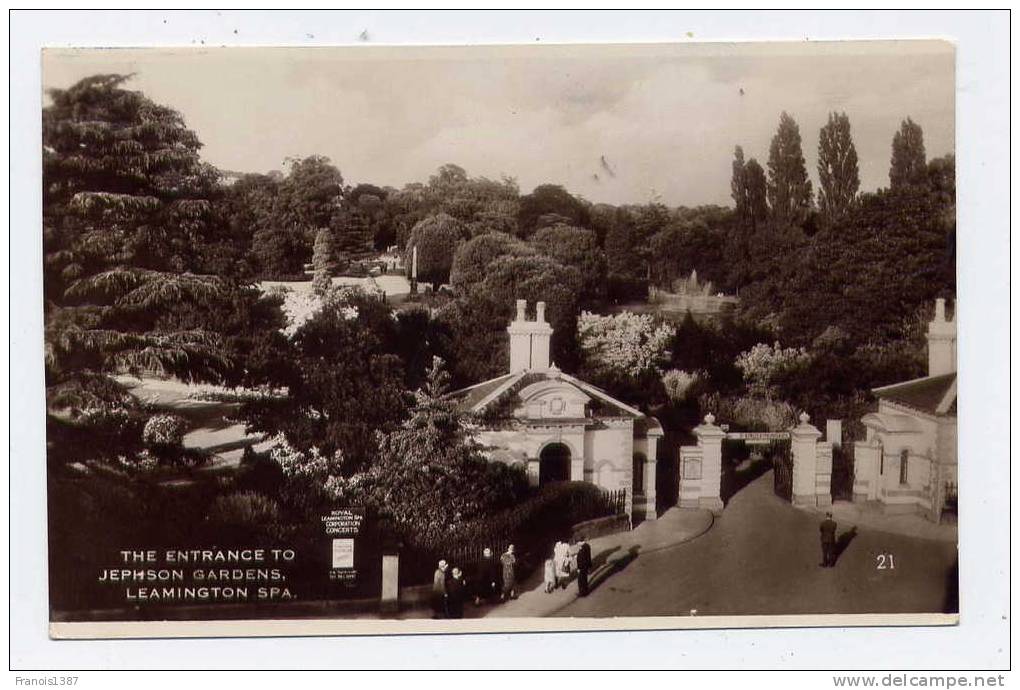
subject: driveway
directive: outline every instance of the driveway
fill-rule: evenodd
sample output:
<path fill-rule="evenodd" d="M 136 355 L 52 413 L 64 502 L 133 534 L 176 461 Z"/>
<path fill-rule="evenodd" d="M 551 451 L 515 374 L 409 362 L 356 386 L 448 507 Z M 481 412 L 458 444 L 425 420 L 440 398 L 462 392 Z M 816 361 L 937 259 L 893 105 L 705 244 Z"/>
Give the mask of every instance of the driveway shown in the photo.
<path fill-rule="evenodd" d="M 898 613 L 943 612 L 956 606 L 956 544 L 884 532 L 864 526 L 851 536 L 851 524 L 840 523 L 838 533 L 844 548 L 834 569 L 819 568 L 820 552 L 817 515 L 795 508 L 773 494 L 771 470 L 746 486 L 734 496 L 708 532 L 692 541 L 667 549 L 639 555 L 601 583 L 589 597 L 572 599 L 551 615 L 592 617 L 607 616 L 798 614 L 847 613 Z"/>

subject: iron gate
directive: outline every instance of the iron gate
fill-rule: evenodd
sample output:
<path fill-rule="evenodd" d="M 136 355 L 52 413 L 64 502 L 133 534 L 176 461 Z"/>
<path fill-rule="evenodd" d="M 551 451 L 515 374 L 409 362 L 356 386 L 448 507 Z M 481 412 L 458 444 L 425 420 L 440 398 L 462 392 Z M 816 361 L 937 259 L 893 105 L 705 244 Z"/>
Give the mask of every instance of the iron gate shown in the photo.
<path fill-rule="evenodd" d="M 792 501 L 793 485 L 793 460 L 789 442 L 772 442 L 770 449 L 772 459 L 774 475 L 774 491 L 776 495 L 788 501 Z"/>

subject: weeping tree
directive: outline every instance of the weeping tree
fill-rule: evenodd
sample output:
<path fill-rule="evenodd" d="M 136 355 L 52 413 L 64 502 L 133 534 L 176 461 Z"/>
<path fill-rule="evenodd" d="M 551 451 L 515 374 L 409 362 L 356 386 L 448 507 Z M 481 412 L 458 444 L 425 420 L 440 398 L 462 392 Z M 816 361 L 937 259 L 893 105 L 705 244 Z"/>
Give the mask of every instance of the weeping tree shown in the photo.
<path fill-rule="evenodd" d="M 200 142 L 177 112 L 123 87 L 130 75 L 96 75 L 67 88 L 49 90 L 50 105 L 43 109 L 43 206 L 46 367 L 48 400 L 52 408 L 88 409 L 123 403 L 127 397 L 109 376 L 118 372 L 156 372 L 189 380 L 219 380 L 232 363 L 216 329 L 193 323 L 185 328 L 167 327 L 163 316 L 190 304 L 207 305 L 232 298 L 238 288 L 223 279 L 194 272 L 217 224 L 213 203 L 219 173 L 199 159 Z"/>

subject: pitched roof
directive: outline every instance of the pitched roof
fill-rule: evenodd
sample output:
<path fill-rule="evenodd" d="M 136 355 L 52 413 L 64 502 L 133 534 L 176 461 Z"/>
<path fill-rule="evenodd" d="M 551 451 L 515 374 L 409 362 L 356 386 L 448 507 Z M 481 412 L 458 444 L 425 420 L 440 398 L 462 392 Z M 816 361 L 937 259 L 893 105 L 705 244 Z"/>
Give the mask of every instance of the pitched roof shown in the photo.
<path fill-rule="evenodd" d="M 641 411 L 614 398 L 604 391 L 575 377 L 555 370 L 541 371 L 532 370 L 498 377 L 449 394 L 450 398 L 458 401 L 459 408 L 465 412 L 482 413 L 488 408 L 498 405 L 508 394 L 518 392 L 527 386 L 543 380 L 556 381 L 572 386 L 591 398 L 588 407 L 593 417 L 620 417 L 645 418 Z M 657 423 L 648 427 L 658 427 Z"/>
<path fill-rule="evenodd" d="M 477 405 L 499 389 L 503 385 L 508 383 L 513 379 L 520 377 L 516 374 L 506 374 L 454 392 L 450 393 L 449 397 L 458 401 L 460 410 L 467 412 L 472 411 Z"/>
<path fill-rule="evenodd" d="M 956 416 L 956 393 L 957 374 L 954 372 L 949 374 L 927 377 L 873 389 L 873 393 L 880 398 L 912 408 L 930 415 L 943 416 Z"/>

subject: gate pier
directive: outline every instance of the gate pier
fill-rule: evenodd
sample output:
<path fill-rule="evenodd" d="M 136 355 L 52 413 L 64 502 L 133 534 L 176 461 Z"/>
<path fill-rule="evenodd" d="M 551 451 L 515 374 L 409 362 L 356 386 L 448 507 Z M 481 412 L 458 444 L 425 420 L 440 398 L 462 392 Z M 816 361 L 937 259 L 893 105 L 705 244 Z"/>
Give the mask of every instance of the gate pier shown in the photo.
<path fill-rule="evenodd" d="M 801 412 L 801 423 L 789 431 L 789 449 L 794 457 L 794 503 L 801 505 L 824 505 L 826 496 L 829 503 L 833 502 L 829 493 L 829 481 L 832 475 L 832 446 L 825 443 L 819 444 L 822 433 L 810 424 L 811 418 L 807 412 Z M 828 465 L 824 462 L 826 449 L 828 453 Z M 819 457 L 823 461 L 819 467 Z"/>
<path fill-rule="evenodd" d="M 722 428 L 714 424 L 716 418 L 710 413 L 704 417 L 704 422 L 693 430 L 697 438 L 697 445 L 681 447 L 679 506 L 683 507 L 706 508 L 717 514 L 721 513 L 723 506 L 721 495 L 722 453 L 722 442 L 726 435 Z"/>

